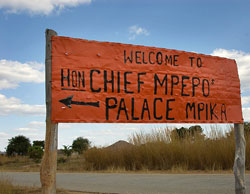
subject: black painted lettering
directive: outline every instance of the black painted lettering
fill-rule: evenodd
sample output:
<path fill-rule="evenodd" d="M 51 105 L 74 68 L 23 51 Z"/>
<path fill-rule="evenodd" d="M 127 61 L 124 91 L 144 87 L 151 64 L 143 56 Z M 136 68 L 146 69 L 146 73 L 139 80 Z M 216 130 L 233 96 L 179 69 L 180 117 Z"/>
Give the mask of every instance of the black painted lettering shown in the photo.
<path fill-rule="evenodd" d="M 179 66 L 180 65 L 176 64 L 178 60 L 177 57 L 178 59 L 179 55 L 174 55 L 173 65 L 175 66 Z"/>
<path fill-rule="evenodd" d="M 165 55 L 165 65 L 170 64 L 172 65 L 173 63 L 172 55 L 168 56 L 169 55 Z"/>
<path fill-rule="evenodd" d="M 186 105 L 186 119 L 190 118 L 189 117 L 189 111 L 192 112 L 193 110 L 193 119 L 197 119 L 196 118 L 195 103 L 190 104 L 189 101 Z"/>
<path fill-rule="evenodd" d="M 141 60 L 140 54 L 141 56 L 141 51 L 136 51 L 135 54 L 135 60 L 137 64 L 141 64 L 140 58 Z"/>
<path fill-rule="evenodd" d="M 221 120 L 223 120 L 223 117 L 224 117 L 224 120 L 227 120 L 227 115 L 226 115 L 226 105 L 224 104 L 221 105 Z M 223 116 L 224 115 L 224 116 Z"/>
<path fill-rule="evenodd" d="M 145 119 L 144 118 L 144 112 L 147 112 L 148 116 L 148 119 L 151 120 L 150 113 L 150 112 L 147 99 L 144 99 L 142 110 L 141 115 L 141 120 Z"/>
<path fill-rule="evenodd" d="M 126 52 L 128 51 L 124 50 L 124 63 L 126 64 L 128 60 L 131 64 L 133 61 L 133 51 L 130 52 L 130 56 L 126 56 Z"/>
<path fill-rule="evenodd" d="M 95 71 L 98 75 L 99 74 L 102 73 L 98 70 L 93 69 L 91 70 L 90 71 L 90 86 L 91 92 L 101 92 L 101 88 L 94 89 L 93 84 L 93 75 Z"/>
<path fill-rule="evenodd" d="M 189 94 L 185 94 L 184 92 L 184 88 L 187 86 L 184 82 L 184 80 L 189 80 L 189 77 L 187 76 L 182 76 L 182 86 L 181 95 L 184 96 L 191 96 Z"/>
<path fill-rule="evenodd" d="M 162 98 L 155 98 L 154 101 L 154 105 L 153 103 L 154 107 L 153 111 L 154 117 L 154 119 L 158 120 L 162 120 L 163 116 L 162 115 L 158 116 L 157 115 L 157 108 L 156 110 L 157 105 L 156 102 L 158 101 L 162 102 L 163 101 Z"/>
<path fill-rule="evenodd" d="M 112 87 L 112 92 L 114 92 L 114 73 L 115 72 L 111 71 L 111 75 L 110 78 L 111 76 L 110 80 L 108 80 L 107 76 L 108 78 L 107 72 L 108 71 L 104 70 L 104 92 L 107 92 L 108 87 L 107 84 L 110 83 Z"/>
<path fill-rule="evenodd" d="M 200 57 L 198 57 L 197 60 L 197 67 L 200 67 L 198 68 L 202 67 L 202 61 Z"/>
<path fill-rule="evenodd" d="M 206 104 L 206 120 L 208 120 L 208 104 Z"/>
<path fill-rule="evenodd" d="M 116 108 L 117 106 L 117 99 L 114 97 L 108 97 L 108 99 L 107 97 L 105 101 L 106 111 L 106 120 L 109 120 L 109 110 L 112 109 Z M 113 100 L 113 104 L 112 102 Z"/>
<path fill-rule="evenodd" d="M 120 72 L 118 70 L 117 75 L 117 93 L 120 93 Z"/>
<path fill-rule="evenodd" d="M 118 108 L 118 112 L 116 120 L 119 120 L 120 116 L 120 112 L 123 111 L 124 111 L 125 115 L 127 120 L 129 120 L 127 110 L 125 103 L 125 102 L 124 98 L 121 98 L 120 103 Z"/>
<path fill-rule="evenodd" d="M 217 104 L 213 104 L 215 105 L 213 107 L 211 103 L 210 104 L 210 110 L 211 120 L 213 120 L 213 114 L 218 121 L 218 118 L 216 114 L 215 115 L 214 110 Z"/>
<path fill-rule="evenodd" d="M 138 93 L 140 93 L 141 89 L 141 84 L 145 84 L 143 83 L 145 82 L 141 81 L 141 77 L 142 75 L 146 75 L 146 73 L 144 72 L 140 73 L 137 74 L 138 90 Z"/>
<path fill-rule="evenodd" d="M 171 96 L 173 96 L 174 90 L 174 85 L 178 85 L 179 83 L 179 77 L 175 75 L 172 75 L 171 78 Z"/>
<path fill-rule="evenodd" d="M 158 74 L 155 74 L 154 79 L 154 94 L 157 94 L 157 87 L 158 83 L 157 85 L 158 82 L 161 87 L 165 84 L 165 95 L 167 95 L 167 75 L 166 73 L 162 81 L 162 83 L 160 80 L 158 76 L 156 75 Z"/>
<path fill-rule="evenodd" d="M 197 77 L 193 77 L 192 80 L 192 86 L 193 96 L 195 96 L 195 88 L 199 86 L 200 82 L 200 79 Z"/>
<path fill-rule="evenodd" d="M 64 76 L 64 71 L 65 70 L 61 69 L 61 84 L 62 88 L 64 85 L 64 81 L 66 78 L 68 86 L 69 88 L 70 85 L 70 71 L 68 68 L 67 72 L 67 76 Z"/>
<path fill-rule="evenodd" d="M 209 81 L 207 79 L 203 79 L 202 84 L 202 89 L 203 95 L 204 97 L 208 97 L 210 92 L 210 88 Z M 205 91 L 206 88 L 207 91 Z"/>
<path fill-rule="evenodd" d="M 190 64 L 192 68 L 193 66 L 193 59 L 196 57 L 189 57 L 190 60 Z"/>
<path fill-rule="evenodd" d="M 82 84 L 83 89 L 85 86 L 85 78 L 84 74 L 85 75 L 83 70 L 82 72 L 82 74 L 79 70 L 78 75 L 78 85 L 80 88 Z"/>
<path fill-rule="evenodd" d="M 132 72 L 124 72 L 124 89 L 125 93 L 135 93 L 132 91 L 128 91 L 127 86 L 132 83 L 128 81 L 127 80 L 127 76 L 128 74 L 132 74 Z"/>
<path fill-rule="evenodd" d="M 71 74 L 72 81 L 72 85 L 73 87 L 77 87 L 77 72 L 76 71 L 72 71 Z"/>
<path fill-rule="evenodd" d="M 204 103 L 198 103 L 198 120 L 202 119 L 201 118 L 201 112 L 204 111 L 204 107 L 205 107 Z"/>
<path fill-rule="evenodd" d="M 139 117 L 136 117 L 135 114 L 135 108 L 134 103 L 135 105 L 134 98 L 132 98 L 131 101 L 131 119 L 134 120 L 139 120 Z"/>
<path fill-rule="evenodd" d="M 149 51 L 149 63 L 151 64 L 155 64 L 155 62 L 150 59 L 152 59 L 152 55 L 155 55 L 155 53 L 151 51 L 150 53 Z"/>
<path fill-rule="evenodd" d="M 147 64 L 147 61 L 145 61 L 145 53 L 143 51 L 142 55 L 143 53 L 143 64 Z"/>
<path fill-rule="evenodd" d="M 168 99 L 166 105 L 166 120 L 173 120 L 176 118 L 173 117 L 171 117 L 169 116 L 170 112 L 174 109 L 170 107 L 170 103 L 175 101 L 175 99 Z"/>
<path fill-rule="evenodd" d="M 157 64 L 160 64 L 158 65 L 162 64 L 163 60 L 163 57 L 161 52 L 157 52 L 156 56 Z"/>

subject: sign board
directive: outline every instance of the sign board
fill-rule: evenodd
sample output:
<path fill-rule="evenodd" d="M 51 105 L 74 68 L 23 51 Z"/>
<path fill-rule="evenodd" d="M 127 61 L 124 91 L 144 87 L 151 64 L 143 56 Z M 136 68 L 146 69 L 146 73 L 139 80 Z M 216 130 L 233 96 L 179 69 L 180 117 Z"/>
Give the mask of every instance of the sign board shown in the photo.
<path fill-rule="evenodd" d="M 52 37 L 52 107 L 51 118 L 53 122 L 60 123 L 64 122 L 113 123 L 233 123 L 243 123 L 241 104 L 240 91 L 240 84 L 236 62 L 229 59 L 206 55 L 167 49 L 115 43 L 91 41 L 57 36 Z"/>

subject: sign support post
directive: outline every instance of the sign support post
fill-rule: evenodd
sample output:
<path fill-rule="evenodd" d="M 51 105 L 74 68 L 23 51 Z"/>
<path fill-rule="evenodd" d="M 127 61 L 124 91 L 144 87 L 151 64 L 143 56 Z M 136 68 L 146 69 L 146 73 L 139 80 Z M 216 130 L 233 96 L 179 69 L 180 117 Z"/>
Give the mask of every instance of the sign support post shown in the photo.
<path fill-rule="evenodd" d="M 51 37 L 53 36 L 57 36 L 57 33 L 55 31 L 47 29 L 46 32 L 46 59 L 45 63 L 46 75 L 46 129 L 45 150 L 44 155 L 42 161 L 40 172 L 40 177 L 42 188 L 42 194 L 55 194 L 56 192 L 56 179 L 57 161 L 57 157 L 58 135 L 58 124 L 51 121 L 51 68 L 52 56 L 51 52 L 52 50 Z"/>
<path fill-rule="evenodd" d="M 244 194 L 246 193 L 245 178 L 245 147 L 244 128 L 244 124 L 234 124 L 235 142 L 236 144 L 234 166 L 235 185 L 235 193 L 238 194 Z"/>

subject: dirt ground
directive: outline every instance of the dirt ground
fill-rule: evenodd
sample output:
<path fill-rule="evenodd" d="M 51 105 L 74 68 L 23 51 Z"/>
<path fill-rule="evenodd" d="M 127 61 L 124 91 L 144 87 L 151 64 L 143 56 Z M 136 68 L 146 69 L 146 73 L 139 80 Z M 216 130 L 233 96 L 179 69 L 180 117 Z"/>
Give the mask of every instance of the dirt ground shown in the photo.
<path fill-rule="evenodd" d="M 13 193 L 18 194 L 41 194 L 41 188 L 36 188 L 22 187 L 19 187 L 15 188 Z M 104 194 L 102 193 L 92 193 L 86 192 L 74 191 L 70 191 L 59 189 L 57 189 L 57 194 Z M 0 193 L 1 194 L 1 190 Z"/>

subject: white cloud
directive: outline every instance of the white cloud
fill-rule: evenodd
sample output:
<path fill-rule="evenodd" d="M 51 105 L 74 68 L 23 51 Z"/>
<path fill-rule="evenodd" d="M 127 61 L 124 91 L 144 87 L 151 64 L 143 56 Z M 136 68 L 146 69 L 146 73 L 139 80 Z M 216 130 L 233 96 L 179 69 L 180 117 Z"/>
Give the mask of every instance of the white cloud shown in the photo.
<path fill-rule="evenodd" d="M 60 123 L 59 125 L 59 129 L 70 129 L 72 127 L 71 124 L 65 123 Z"/>
<path fill-rule="evenodd" d="M 250 96 L 244 96 L 242 97 L 241 98 L 242 104 L 243 106 L 249 104 L 250 102 Z"/>
<path fill-rule="evenodd" d="M 9 136 L 8 134 L 4 132 L 0 132 L 0 139 L 1 139 L 5 138 Z"/>
<path fill-rule="evenodd" d="M 130 26 L 129 29 L 129 38 L 130 40 L 134 40 L 137 36 L 142 35 L 148 36 L 150 34 L 147 29 L 140 27 L 137 25 L 132 25 L 134 26 Z"/>
<path fill-rule="evenodd" d="M 24 135 L 25 137 L 29 138 L 32 143 L 35 140 L 44 140 L 45 138 L 45 122 L 36 121 L 32 121 L 25 125 L 18 128 L 8 129 L 8 133 L 2 131 L 1 133 L 0 131 L 0 151 L 4 151 L 8 144 L 8 140 L 12 138 L 13 137 L 20 135 Z"/>
<path fill-rule="evenodd" d="M 246 121 L 250 122 L 250 107 L 246 108 L 242 108 L 243 112 L 243 116 L 245 122 Z"/>
<path fill-rule="evenodd" d="M 229 58 L 237 60 L 236 61 L 238 66 L 238 70 L 241 83 L 241 88 L 243 92 L 246 90 L 250 90 L 250 69 L 250 53 L 246 53 L 242 51 L 235 50 L 217 49 L 212 52 L 212 55 Z"/>
<path fill-rule="evenodd" d="M 4 132 L 0 132 L 0 151 L 5 151 L 5 147 L 7 147 L 8 143 L 8 139 L 12 138 L 11 137 L 11 135 Z"/>
<path fill-rule="evenodd" d="M 81 4 L 87 4 L 91 3 L 92 0 L 1 0 L 0 3 L 0 8 L 2 8 L 6 9 L 8 13 L 17 13 L 25 11 L 27 11 L 32 14 L 42 14 L 47 15 L 51 13 L 51 12 L 55 10 L 59 11 L 65 8 L 66 7 L 75 7 Z"/>
<path fill-rule="evenodd" d="M 36 62 L 33 62 L 21 63 L 17 61 L 12 61 L 6 60 L 2 59 L 4 60 L 0 60 L 0 70 L 1 68 L 0 75 L 0 89 L 14 88 L 18 87 L 19 83 L 24 82 L 41 83 L 45 81 L 44 65 Z"/>
<path fill-rule="evenodd" d="M 0 115 L 16 114 L 19 115 L 33 115 L 31 116 L 37 115 L 41 116 L 45 115 L 45 105 L 35 105 L 23 104 L 20 99 L 13 97 L 8 98 L 5 96 L 1 94 L 0 95 Z"/>
<path fill-rule="evenodd" d="M 43 128 L 47 127 L 46 126 L 46 123 L 45 122 L 37 121 L 33 121 L 31 122 L 26 126 L 30 127 Z"/>
<path fill-rule="evenodd" d="M 39 130 L 37 129 L 25 127 L 21 128 L 14 129 L 16 130 L 14 131 L 25 132 L 35 132 Z"/>

